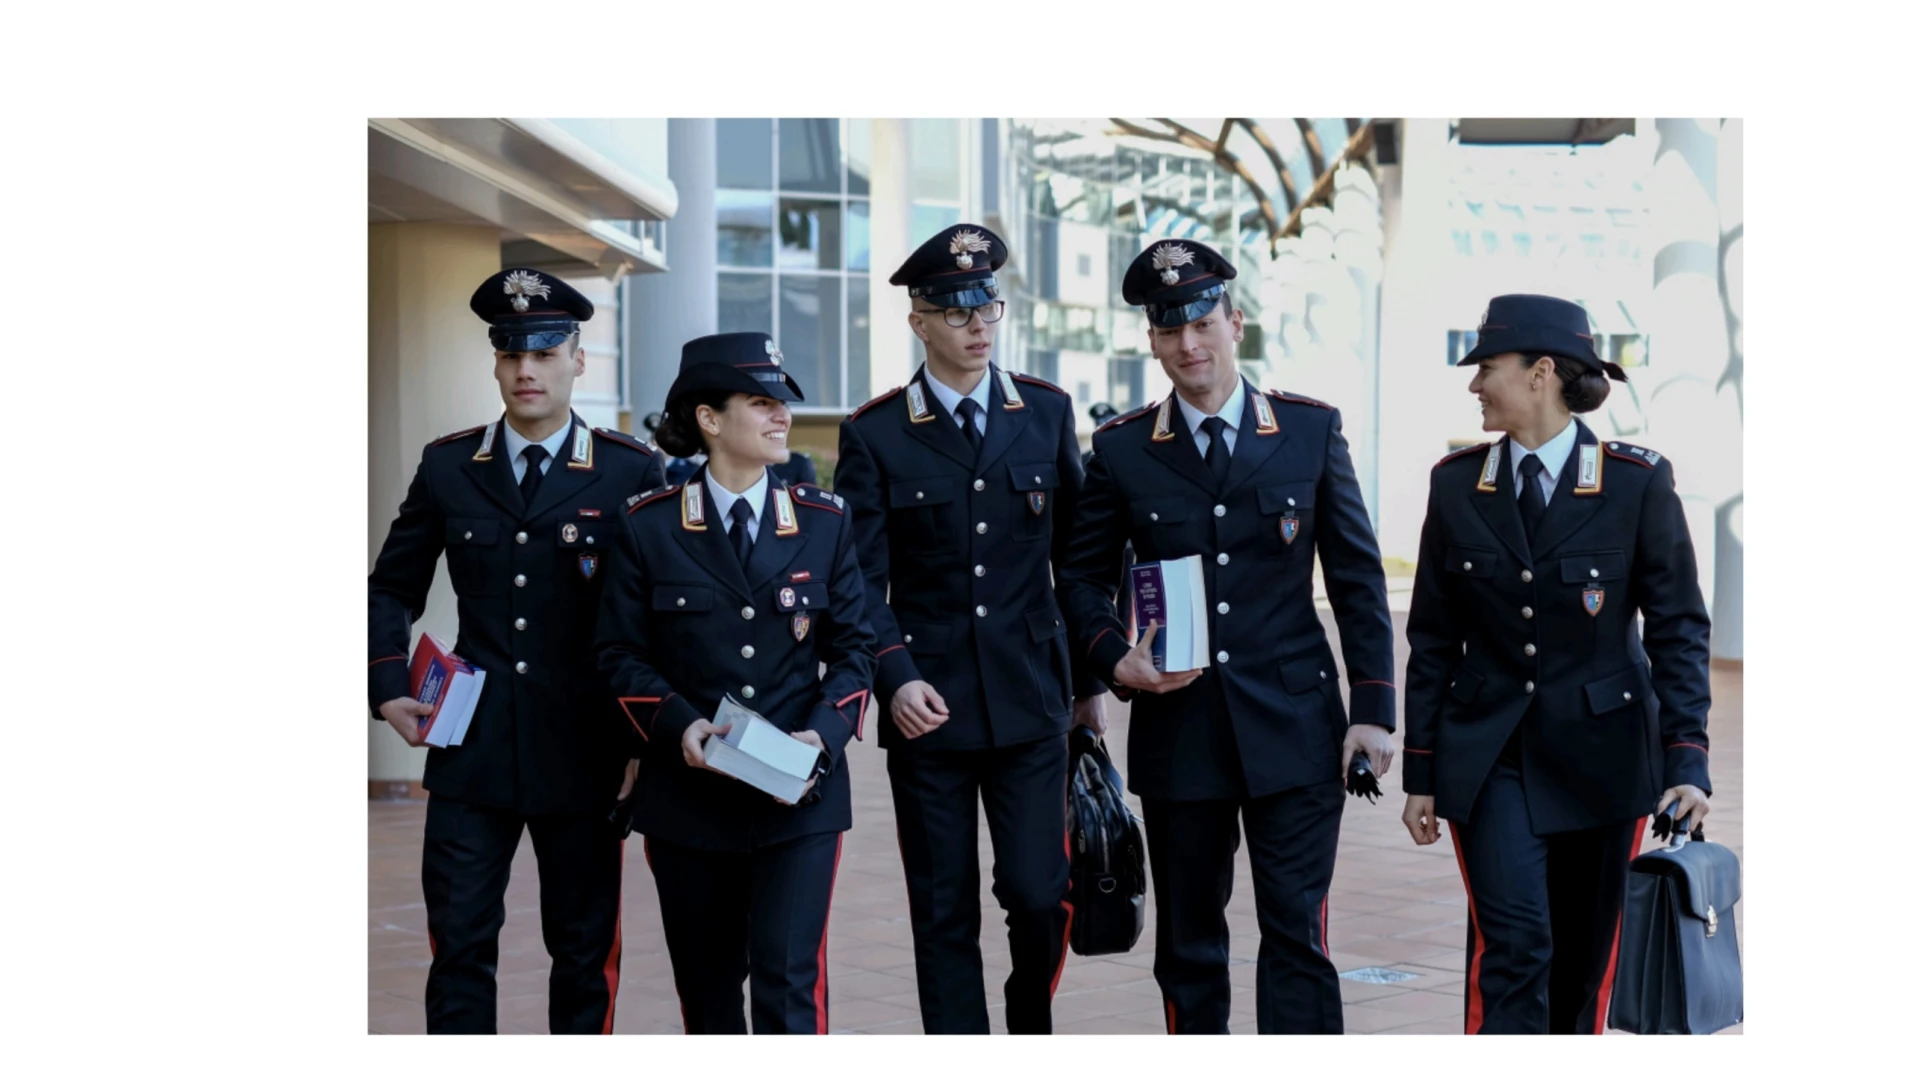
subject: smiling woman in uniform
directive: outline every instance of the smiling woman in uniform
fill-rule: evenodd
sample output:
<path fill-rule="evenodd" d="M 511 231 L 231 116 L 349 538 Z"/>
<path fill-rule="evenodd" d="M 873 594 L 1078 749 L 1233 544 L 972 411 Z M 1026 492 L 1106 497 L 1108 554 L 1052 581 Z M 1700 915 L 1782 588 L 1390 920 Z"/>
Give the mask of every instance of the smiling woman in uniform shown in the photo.
<path fill-rule="evenodd" d="M 788 487 L 767 468 L 788 459 L 789 408 L 803 397 L 767 334 L 734 332 L 688 342 L 656 436 L 663 450 L 683 458 L 704 450 L 707 462 L 683 484 L 635 496 L 625 516 L 624 552 L 607 579 L 596 644 L 601 664 L 625 713 L 630 743 L 643 764 L 632 796 L 634 829 L 643 834 L 688 1033 L 745 1033 L 741 981 L 750 977 L 754 1033 L 827 1033 L 826 936 L 828 911 L 843 832 L 850 827 L 850 787 L 842 751 L 858 732 L 870 693 L 874 663 L 848 517 L 839 498 L 807 483 Z M 709 721 L 727 694 L 821 753 L 815 777 L 797 804 L 787 804 L 706 766 L 708 740 L 728 732 Z"/>
<path fill-rule="evenodd" d="M 1474 348 L 1460 363 L 1477 367 L 1467 389 L 1481 401 L 1484 429 L 1504 437 L 1445 457 L 1433 470 L 1409 620 L 1403 820 L 1418 845 L 1434 844 L 1447 820 L 1469 897 L 1466 1033 L 1600 1033 L 1605 1026 L 1628 863 L 1639 847 L 1647 815 L 1663 809 L 1698 824 L 1708 814 L 1708 617 L 1671 462 L 1655 451 L 1599 437 L 1573 414 L 1595 411 L 1626 372 L 1595 354 L 1585 310 L 1550 297 L 1518 295 L 1492 299 Z"/>

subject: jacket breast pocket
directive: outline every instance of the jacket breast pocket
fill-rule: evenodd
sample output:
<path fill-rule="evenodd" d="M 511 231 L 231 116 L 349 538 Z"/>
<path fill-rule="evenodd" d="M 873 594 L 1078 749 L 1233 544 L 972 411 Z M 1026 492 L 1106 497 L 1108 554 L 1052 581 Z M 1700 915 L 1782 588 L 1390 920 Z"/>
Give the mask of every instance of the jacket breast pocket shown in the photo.
<path fill-rule="evenodd" d="M 1586 584 L 1619 580 L 1625 577 L 1626 561 L 1624 551 L 1620 550 L 1580 553 L 1569 553 L 1560 559 L 1561 581 L 1567 584 Z"/>
<path fill-rule="evenodd" d="M 1012 488 L 1021 503 L 1014 511 L 1012 533 L 1017 541 L 1043 540 L 1051 535 L 1052 509 L 1059 485 L 1058 469 L 1052 461 L 1026 464 L 1009 464 L 1008 473 Z"/>
<path fill-rule="evenodd" d="M 714 591 L 711 586 L 706 585 L 666 582 L 661 582 L 652 587 L 651 608 L 655 613 L 678 614 L 694 614 L 708 612 L 713 608 Z"/>
<path fill-rule="evenodd" d="M 933 477 L 921 479 L 899 480 L 891 483 L 888 493 L 889 531 L 894 537 L 906 539 L 906 547 L 942 551 L 957 550 L 960 508 L 955 506 L 956 486 L 952 478 Z"/>
<path fill-rule="evenodd" d="M 444 542 L 449 575 L 457 594 L 464 597 L 497 596 L 505 590 L 506 568 L 500 559 L 502 523 L 496 518 L 450 518 L 445 521 Z"/>
<path fill-rule="evenodd" d="M 783 613 L 806 612 L 826 612 L 829 602 L 829 590 L 826 582 L 815 581 L 777 586 L 773 598 L 776 610 Z"/>
<path fill-rule="evenodd" d="M 1614 711 L 1636 705 L 1645 706 L 1647 693 L 1646 685 L 1647 681 L 1645 674 L 1633 667 L 1610 676 L 1586 684 L 1583 688 L 1590 708 L 1596 716 L 1604 716 Z"/>
<path fill-rule="evenodd" d="M 556 526 L 556 541 L 562 579 L 596 588 L 604 576 L 605 562 L 613 543 L 614 523 L 601 520 L 586 519 L 575 521 L 563 521 Z"/>
<path fill-rule="evenodd" d="M 1266 523 L 1268 547 L 1285 554 L 1299 547 L 1310 551 L 1315 487 L 1314 481 L 1306 480 L 1266 486 L 1257 491 L 1259 511 Z"/>
<path fill-rule="evenodd" d="M 1192 509 L 1185 498 L 1139 500 L 1131 506 L 1132 533 L 1138 558 L 1144 562 L 1183 553 L 1183 535 Z"/>
<path fill-rule="evenodd" d="M 1496 549 L 1456 546 L 1451 545 L 1446 548 L 1443 568 L 1447 574 L 1470 578 L 1491 578 L 1500 560 L 1500 554 Z"/>

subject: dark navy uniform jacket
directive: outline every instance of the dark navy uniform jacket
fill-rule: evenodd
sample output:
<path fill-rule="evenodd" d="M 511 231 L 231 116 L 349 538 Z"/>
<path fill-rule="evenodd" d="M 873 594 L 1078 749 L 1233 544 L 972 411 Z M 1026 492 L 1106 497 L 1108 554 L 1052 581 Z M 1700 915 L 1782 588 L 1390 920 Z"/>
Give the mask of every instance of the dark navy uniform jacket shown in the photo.
<path fill-rule="evenodd" d="M 1686 783 L 1708 791 L 1709 618 L 1699 586 L 1694 553 L 1669 461 L 1646 448 L 1600 439 L 1578 420 L 1578 442 L 1548 502 L 1535 544 L 1529 546 L 1517 502 L 1507 439 L 1462 450 L 1434 467 L 1409 620 L 1404 787 L 1409 794 L 1434 795 L 1436 817 L 1463 821 L 1509 737 L 1522 723 L 1522 773 L 1532 827 L 1539 834 L 1593 827 L 1650 814 L 1664 789 Z"/>
<path fill-rule="evenodd" d="M 608 731 L 616 711 L 593 662 L 591 644 L 601 590 L 615 559 L 617 525 L 631 495 L 662 483 L 658 459 L 629 435 L 589 427 L 576 415 L 562 453 L 551 460 L 531 507 L 524 505 L 504 447 L 503 420 L 445 437 L 428 446 L 369 578 L 369 706 L 410 695 L 408 653 L 412 624 L 423 613 L 438 561 L 443 552 L 457 600 L 459 634 L 454 651 L 487 674 L 484 690 L 461 746 L 429 749 L 424 785 L 434 794 L 534 815 L 608 808 L 619 788 L 624 761 Z"/>
<path fill-rule="evenodd" d="M 1143 797 L 1176 800 L 1257 797 L 1339 777 L 1340 747 L 1348 724 L 1332 652 L 1314 603 L 1312 574 L 1317 553 L 1339 631 L 1356 722 L 1394 728 L 1393 635 L 1378 547 L 1334 408 L 1310 399 L 1253 390 L 1243 379 L 1244 407 L 1224 487 L 1217 491 L 1174 397 L 1113 420 L 1099 430 L 1061 582 L 1078 649 L 1107 681 L 1131 644 L 1113 605 L 1126 543 L 1132 542 L 1139 563 L 1200 554 L 1205 571 L 1212 665 L 1184 690 L 1142 695 L 1115 685 L 1132 703 L 1128 753 L 1128 787 Z"/>
<path fill-rule="evenodd" d="M 850 787 L 843 749 L 859 731 L 870 696 L 874 663 L 850 521 L 841 499 L 810 485 L 790 487 L 771 477 L 755 545 L 744 572 L 713 506 L 705 468 L 686 484 L 643 494 L 621 515 L 620 560 L 608 582 L 594 649 L 623 713 L 619 726 L 631 755 L 643 758 L 634 796 L 633 827 L 647 836 L 706 850 L 743 852 L 812 834 L 846 830 L 851 826 Z M 816 784 L 820 798 L 791 808 L 736 779 L 686 765 L 679 741 L 694 720 L 711 719 L 726 694 L 786 731 L 812 730 L 822 738 L 835 764 Z"/>
<path fill-rule="evenodd" d="M 1105 690 L 1072 660 L 1052 569 L 1064 554 L 1082 477 L 1070 396 L 1050 383 L 990 366 L 991 396 L 978 460 L 955 420 L 928 386 L 923 367 L 906 386 L 874 399 L 842 422 L 835 488 L 852 512 L 879 663 L 875 691 L 881 704 L 881 746 L 888 749 L 953 750 L 1010 746 L 1066 733 L 1074 699 Z M 916 679 L 928 682 L 945 699 L 951 719 L 933 731 L 910 741 L 893 724 L 887 709 L 895 691 Z"/>

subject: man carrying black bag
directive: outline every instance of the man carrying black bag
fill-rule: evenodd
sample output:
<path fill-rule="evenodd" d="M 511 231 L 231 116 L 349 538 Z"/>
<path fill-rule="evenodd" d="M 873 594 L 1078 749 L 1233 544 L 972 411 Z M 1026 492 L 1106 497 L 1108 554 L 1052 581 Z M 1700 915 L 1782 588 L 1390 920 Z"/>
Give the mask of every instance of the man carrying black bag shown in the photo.
<path fill-rule="evenodd" d="M 1145 845 L 1139 825 L 1124 800 L 1124 785 L 1099 736 L 1088 727 L 1076 727 L 1069 735 L 1070 897 L 1076 916 L 1071 925 L 1070 946 L 1077 955 L 1092 956 L 1125 953 L 1136 944 L 1144 928 L 1146 882 Z"/>

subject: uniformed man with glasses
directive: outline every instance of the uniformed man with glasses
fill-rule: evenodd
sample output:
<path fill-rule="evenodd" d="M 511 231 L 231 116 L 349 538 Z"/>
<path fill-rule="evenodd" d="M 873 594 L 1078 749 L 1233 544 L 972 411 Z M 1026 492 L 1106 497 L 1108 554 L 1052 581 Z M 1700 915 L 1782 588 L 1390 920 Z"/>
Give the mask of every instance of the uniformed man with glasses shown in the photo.
<path fill-rule="evenodd" d="M 1053 585 L 1053 562 L 1063 555 L 1083 473 L 1070 395 L 1049 383 L 995 366 L 990 355 L 1005 305 L 993 275 L 1008 257 L 1004 242 L 985 227 L 960 223 L 929 238 L 890 278 L 911 295 L 910 329 L 925 346 L 926 363 L 905 386 L 877 397 L 843 421 L 835 488 L 852 513 L 879 658 L 875 692 L 907 880 L 923 1026 L 930 1033 L 984 1033 L 990 1030 L 981 957 L 977 820 L 983 803 L 994 852 L 993 893 L 1005 912 L 1013 968 L 1004 986 L 1008 1032 L 1050 1033 L 1052 995 L 1064 963 L 1070 919 L 1066 833 L 1067 731 L 1076 722 L 1102 730 L 1101 685 L 1072 657 Z"/>

